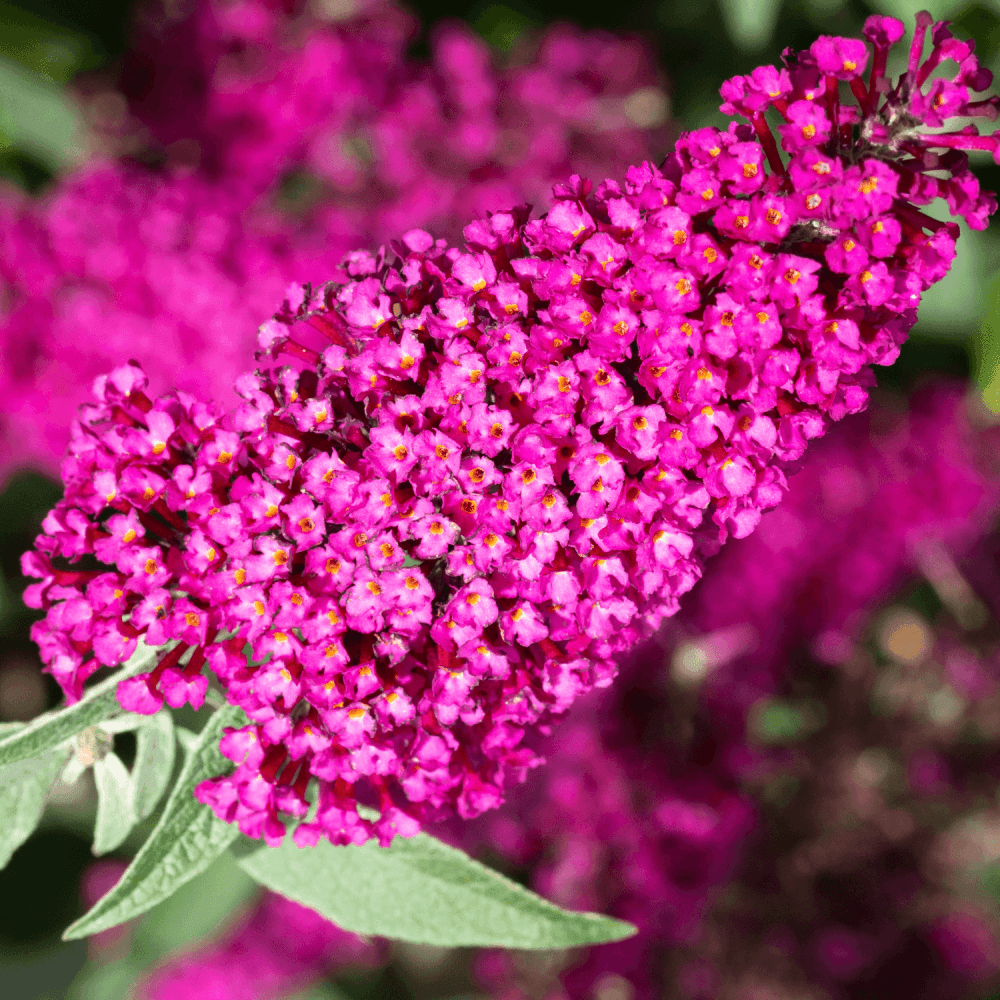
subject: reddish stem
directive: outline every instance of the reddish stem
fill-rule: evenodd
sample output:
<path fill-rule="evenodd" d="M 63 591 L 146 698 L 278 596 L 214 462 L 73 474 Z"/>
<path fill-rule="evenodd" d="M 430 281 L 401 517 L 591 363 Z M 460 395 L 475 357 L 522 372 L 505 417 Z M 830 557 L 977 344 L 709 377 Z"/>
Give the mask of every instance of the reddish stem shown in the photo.
<path fill-rule="evenodd" d="M 304 434 L 291 424 L 271 414 L 268 420 L 268 431 L 272 433 L 280 434 L 291 438 L 300 442 L 304 440 Z"/>
<path fill-rule="evenodd" d="M 189 647 L 187 643 L 179 643 L 176 647 L 167 654 L 161 660 L 150 674 L 147 680 L 147 684 L 151 693 L 156 693 L 156 687 L 160 677 L 166 669 L 175 666 Z"/>
<path fill-rule="evenodd" d="M 309 765 L 309 759 L 307 756 L 301 763 L 299 774 L 292 787 L 298 798 L 305 801 L 306 793 L 311 776 Z"/>
<path fill-rule="evenodd" d="M 282 346 L 282 350 L 312 366 L 316 366 L 320 357 L 318 353 L 290 339 L 285 341 Z"/>
<path fill-rule="evenodd" d="M 294 779 L 295 773 L 300 769 L 300 763 L 295 760 L 289 760 L 284 769 L 278 777 L 275 783 L 282 786 L 291 785 Z"/>
<path fill-rule="evenodd" d="M 315 314 L 307 318 L 306 322 L 333 343 L 346 348 L 348 344 L 344 335 L 346 331 L 346 324 L 334 313 L 320 315 Z"/>
<path fill-rule="evenodd" d="M 186 531 L 186 525 L 179 515 L 168 508 L 162 497 L 153 504 L 153 509 L 173 527 L 182 532 Z"/>
<path fill-rule="evenodd" d="M 969 102 L 966 106 L 966 113 L 972 117 L 984 117 L 991 121 L 995 121 L 998 116 L 998 98 L 995 96 L 979 101 Z"/>
<path fill-rule="evenodd" d="M 279 744 L 271 747 L 267 752 L 263 761 L 260 767 L 260 774 L 267 782 L 273 782 L 278 771 L 284 763 L 288 755 L 287 747 Z"/>
<path fill-rule="evenodd" d="M 836 77 L 828 75 L 825 79 L 825 93 L 827 114 L 839 147 L 840 140 L 839 121 L 839 82 Z"/>
<path fill-rule="evenodd" d="M 863 117 L 867 115 L 868 111 L 869 92 L 859 78 L 853 78 L 850 82 L 851 89 L 860 106 Z"/>
<path fill-rule="evenodd" d="M 160 539 L 169 543 L 174 541 L 166 528 L 158 522 L 148 513 L 137 511 L 138 519 L 145 529 Z"/>
<path fill-rule="evenodd" d="M 268 421 L 268 432 L 284 435 L 315 449 L 327 452 L 329 451 L 329 440 L 322 434 L 315 432 L 301 432 L 291 424 L 272 415 Z"/>
<path fill-rule="evenodd" d="M 786 176 L 786 171 L 772 133 L 763 113 L 757 112 L 752 117 L 751 121 L 761 143 L 773 172 L 782 177 Z"/>
<path fill-rule="evenodd" d="M 113 412 L 113 419 L 115 423 L 125 426 L 134 427 L 138 426 L 138 422 L 123 409 L 119 406 L 115 406 Z"/>
<path fill-rule="evenodd" d="M 893 213 L 909 222 L 920 230 L 927 229 L 936 232 L 948 226 L 948 222 L 938 220 L 928 216 L 902 201 L 896 200 L 893 205 Z"/>
<path fill-rule="evenodd" d="M 922 55 L 926 31 L 933 20 L 926 11 L 922 11 L 916 15 L 916 22 L 909 55 L 908 72 L 911 82 L 915 82 L 917 78 L 917 73 Z"/>
<path fill-rule="evenodd" d="M 130 394 L 128 398 L 131 403 L 144 414 L 149 412 L 152 407 L 151 401 L 140 391 L 135 391 Z"/>
<path fill-rule="evenodd" d="M 102 571 L 85 571 L 53 570 L 52 574 L 56 583 L 63 586 L 71 586 L 77 583 L 90 580 L 101 574 Z"/>
<path fill-rule="evenodd" d="M 205 652 L 203 647 L 199 647 L 195 651 L 184 672 L 186 678 L 192 678 L 201 672 L 203 666 L 206 660 Z"/>
<path fill-rule="evenodd" d="M 962 149 L 973 149 L 993 152 L 998 144 L 998 139 L 991 135 L 975 135 L 963 132 L 943 133 L 928 135 L 921 135 L 918 140 L 922 145 L 930 148 L 939 147 Z"/>

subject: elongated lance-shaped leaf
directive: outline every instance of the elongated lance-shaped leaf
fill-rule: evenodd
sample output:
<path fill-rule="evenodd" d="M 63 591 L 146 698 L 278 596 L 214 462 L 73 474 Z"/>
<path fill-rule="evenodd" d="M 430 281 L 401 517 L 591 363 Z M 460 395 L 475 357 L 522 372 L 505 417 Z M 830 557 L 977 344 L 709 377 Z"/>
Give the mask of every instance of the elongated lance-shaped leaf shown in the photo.
<path fill-rule="evenodd" d="M 186 755 L 190 754 L 197 746 L 199 737 L 197 733 L 182 726 L 175 725 L 174 729 L 177 741 Z"/>
<path fill-rule="evenodd" d="M 94 855 L 99 856 L 119 847 L 137 821 L 134 810 L 134 792 L 132 778 L 122 761 L 112 752 L 105 757 L 95 760 L 93 767 L 98 797 L 98 802 L 93 849 Z"/>
<path fill-rule="evenodd" d="M 172 773 L 176 748 L 172 714 L 166 708 L 152 716 L 145 717 L 145 724 L 139 727 L 136 734 L 137 746 L 132 778 L 134 789 L 134 807 L 137 820 L 141 820 L 152 813 L 166 789 Z"/>
<path fill-rule="evenodd" d="M 5 867 L 16 849 L 32 834 L 43 814 L 46 798 L 64 763 L 69 751 L 69 747 L 61 746 L 45 752 L 41 756 L 0 767 L 0 868 Z M 7 735 L 24 727 L 22 723 L 0 724 L 0 735 Z"/>
<path fill-rule="evenodd" d="M 497 946 L 524 949 L 555 949 L 619 940 L 637 932 L 631 924 L 595 914 L 565 911 L 455 849 L 423 833 L 411 839 L 396 838 L 388 849 L 371 842 L 358 846 L 332 846 L 324 840 L 312 848 L 299 849 L 288 837 L 280 848 L 269 848 L 244 837 L 233 850 L 243 868 L 265 886 L 318 911 L 342 927 L 355 932 L 443 946 Z"/>
<path fill-rule="evenodd" d="M 240 708 L 227 704 L 212 716 L 189 755 L 155 828 L 116 886 L 87 913 L 67 929 L 63 936 L 67 940 L 88 936 L 136 917 L 170 896 L 179 887 L 204 870 L 228 847 L 238 834 L 238 827 L 220 821 L 209 807 L 194 800 L 193 790 L 202 781 L 225 772 L 232 764 L 217 749 L 224 727 L 247 725 L 246 716 Z"/>
<path fill-rule="evenodd" d="M 33 757 L 55 747 L 87 728 L 117 714 L 120 710 L 116 695 L 117 686 L 120 681 L 148 670 L 161 652 L 170 648 L 174 643 L 159 647 L 147 647 L 140 638 L 138 648 L 122 669 L 87 691 L 79 702 L 41 715 L 19 731 L 0 740 L 0 766 Z"/>
<path fill-rule="evenodd" d="M 103 721 L 99 724 L 101 729 L 106 733 L 112 735 L 135 731 L 149 723 L 151 719 L 157 718 L 159 714 L 152 716 L 143 715 L 138 713 L 127 712 Z"/>

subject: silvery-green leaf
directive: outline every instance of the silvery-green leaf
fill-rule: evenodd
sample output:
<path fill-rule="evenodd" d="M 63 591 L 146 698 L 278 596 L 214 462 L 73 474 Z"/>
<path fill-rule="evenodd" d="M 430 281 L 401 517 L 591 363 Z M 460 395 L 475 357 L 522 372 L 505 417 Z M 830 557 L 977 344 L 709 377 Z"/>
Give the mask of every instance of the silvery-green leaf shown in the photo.
<path fill-rule="evenodd" d="M 497 946 L 524 949 L 557 949 L 624 939 L 637 931 L 631 924 L 602 915 L 565 911 L 455 849 L 423 833 L 413 838 L 396 838 L 388 849 L 371 842 L 358 846 L 333 846 L 324 840 L 310 848 L 297 848 L 289 836 L 281 846 L 273 849 L 243 837 L 234 852 L 243 868 L 265 886 L 318 911 L 342 927 L 355 932 L 443 946 Z"/>
<path fill-rule="evenodd" d="M 120 681 L 144 672 L 150 668 L 160 653 L 172 647 L 174 642 L 161 647 L 147 647 L 140 638 L 136 651 L 122 669 L 87 691 L 79 702 L 42 714 L 17 732 L 0 739 L 0 766 L 36 756 L 68 740 L 87 728 L 118 714 L 120 710 L 116 695 L 117 686 Z"/>
<path fill-rule="evenodd" d="M 100 728 L 105 732 L 112 735 L 116 735 L 126 732 L 138 730 L 142 726 L 147 724 L 151 718 L 156 718 L 156 716 L 148 716 L 137 713 L 126 712 L 114 717 L 100 722 Z"/>
<path fill-rule="evenodd" d="M 14 852 L 33 832 L 43 814 L 46 798 L 64 763 L 68 751 L 67 747 L 56 747 L 36 757 L 0 767 L 0 868 L 6 866 Z"/>
<path fill-rule="evenodd" d="M 175 725 L 174 729 L 177 740 L 185 754 L 190 754 L 197 745 L 199 737 L 197 733 L 185 727 Z"/>
<path fill-rule="evenodd" d="M 122 761 L 113 752 L 94 761 L 93 766 L 98 798 L 98 804 L 93 849 L 95 855 L 100 856 L 120 846 L 136 822 L 134 807 L 134 791 L 131 776 Z"/>
<path fill-rule="evenodd" d="M 124 922 L 148 910 L 171 895 L 176 889 L 203 871 L 225 850 L 238 834 L 237 827 L 218 820 L 212 810 L 194 799 L 193 790 L 203 780 L 225 773 L 232 765 L 217 749 L 223 728 L 246 726 L 247 719 L 241 708 L 228 705 L 213 714 L 189 755 L 155 828 L 116 886 L 87 913 L 67 929 L 63 936 L 67 940 L 87 936 Z"/>
<path fill-rule="evenodd" d="M 83 762 L 77 754 L 73 752 L 63 768 L 60 777 L 63 783 L 67 785 L 72 785 L 77 782 L 90 765 Z"/>
<path fill-rule="evenodd" d="M 132 774 L 134 789 L 134 807 L 137 820 L 141 820 L 152 813 L 167 787 L 172 773 L 176 748 L 173 730 L 173 716 L 165 709 L 152 716 L 145 717 L 145 723 L 138 728 L 136 736 L 137 742 L 136 756 Z"/>

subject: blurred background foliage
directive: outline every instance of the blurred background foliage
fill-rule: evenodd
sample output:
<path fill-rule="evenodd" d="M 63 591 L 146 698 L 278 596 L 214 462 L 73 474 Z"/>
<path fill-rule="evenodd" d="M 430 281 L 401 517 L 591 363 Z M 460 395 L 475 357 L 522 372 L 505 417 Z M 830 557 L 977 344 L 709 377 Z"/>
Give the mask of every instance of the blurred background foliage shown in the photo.
<path fill-rule="evenodd" d="M 62 944 L 60 931 L 85 909 L 80 877 L 93 862 L 89 844 L 95 798 L 89 776 L 51 805 L 42 827 L 0 875 L 0 998 L 7 1000 L 115 1000 L 126 996 L 140 973 L 161 957 L 226 925 L 254 894 L 254 885 L 225 857 L 121 938 Z M 462 18 L 498 50 L 508 50 L 523 34 L 557 21 L 642 35 L 654 49 L 667 79 L 671 116 L 683 130 L 723 122 L 716 88 L 724 78 L 779 59 L 783 47 L 806 48 L 818 33 L 854 35 L 872 11 L 907 19 L 928 3 L 899 0 L 639 0 L 628 3 L 581 5 L 575 0 L 545 0 L 469 3 L 464 0 L 427 0 L 415 5 L 424 27 L 413 54 L 427 51 L 427 29 L 444 18 Z M 65 87 L 82 74 L 110 71 L 125 50 L 134 3 L 128 0 L 0 0 L 0 177 L 38 193 L 83 156 L 82 121 Z M 990 409 L 1000 414 L 1000 227 L 981 233 L 965 231 L 953 272 L 926 295 L 918 324 L 897 365 L 878 379 L 907 390 L 931 372 L 974 377 Z M 57 701 L 57 687 L 41 675 L 27 632 L 33 616 L 20 602 L 19 558 L 36 534 L 42 516 L 59 495 L 58 487 L 40 476 L 17 476 L 0 495 L 0 720 L 29 718 Z M 415 949 L 407 960 L 414 975 L 390 982 L 385 976 L 318 986 L 296 1000 L 446 995 L 432 990 L 436 957 Z M 942 0 L 931 5 L 935 18 L 950 18 L 961 34 L 975 38 L 980 59 L 1000 77 L 1000 0 Z M 776 701 L 762 706 L 752 723 L 757 737 L 770 744 L 795 743 L 823 724 L 813 705 Z M 987 161 L 975 164 L 982 184 L 1000 190 L 1000 168 Z M 984 888 L 1000 901 L 1000 866 L 994 865 L 983 875 Z M 124 859 L 137 845 L 129 842 L 117 854 Z M 198 719 L 192 714 L 184 723 L 198 729 Z"/>

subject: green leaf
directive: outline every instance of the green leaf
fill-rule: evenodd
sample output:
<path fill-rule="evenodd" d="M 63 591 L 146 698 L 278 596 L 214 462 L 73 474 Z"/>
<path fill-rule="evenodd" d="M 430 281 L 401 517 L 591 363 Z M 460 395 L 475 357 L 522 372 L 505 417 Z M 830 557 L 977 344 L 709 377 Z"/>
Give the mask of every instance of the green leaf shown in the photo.
<path fill-rule="evenodd" d="M 333 983 L 325 982 L 316 985 L 307 991 L 302 993 L 295 994 L 287 999 L 289 1000 L 350 1000 L 350 996 Z"/>
<path fill-rule="evenodd" d="M 42 816 L 47 796 L 66 759 L 68 749 L 61 747 L 51 750 L 38 757 L 0 767 L 0 868 L 5 867 L 16 849 L 31 835 Z"/>
<path fill-rule="evenodd" d="M 94 761 L 93 767 L 98 796 L 98 802 L 93 849 L 95 855 L 100 856 L 120 846 L 136 822 L 133 803 L 135 795 L 132 779 L 122 761 L 113 752 Z"/>
<path fill-rule="evenodd" d="M 157 825 L 116 886 L 87 913 L 67 929 L 62 938 L 69 940 L 93 934 L 134 918 L 170 896 L 174 891 L 207 868 L 238 835 L 238 827 L 220 821 L 208 807 L 194 800 L 193 790 L 201 781 L 225 772 L 231 765 L 217 748 L 224 727 L 245 725 L 247 721 L 242 709 L 227 704 L 211 717 L 186 761 Z"/>
<path fill-rule="evenodd" d="M 245 912 L 260 895 L 260 886 L 239 867 L 230 853 L 225 851 L 200 875 L 179 888 L 172 896 L 155 907 L 136 924 L 129 938 L 130 946 L 127 954 L 107 964 L 89 961 L 72 982 L 72 986 L 61 1000 L 120 1000 L 137 996 L 139 983 L 148 978 L 149 970 L 167 955 L 195 945 L 207 937 L 214 937 L 232 925 L 241 911 Z M 63 944 L 62 949 L 73 948 L 74 944 Z M 2 996 L 3 979 L 0 973 L 0 992 Z"/>
<path fill-rule="evenodd" d="M 629 923 L 595 914 L 565 911 L 425 833 L 410 839 L 396 838 L 388 849 L 373 843 L 335 847 L 322 840 L 313 848 L 299 849 L 289 836 L 281 847 L 270 848 L 244 837 L 234 850 L 242 867 L 265 886 L 318 911 L 342 927 L 355 932 L 443 946 L 498 946 L 525 949 L 556 949 L 623 939 L 637 932 Z"/>
<path fill-rule="evenodd" d="M 84 129 L 78 111 L 60 86 L 0 55 L 0 125 L 13 144 L 36 157 L 53 169 L 63 168 L 81 157 Z"/>
<path fill-rule="evenodd" d="M 106 734 L 117 735 L 126 732 L 134 731 L 147 724 L 152 717 L 136 713 L 127 712 L 113 718 L 101 722 L 100 727 Z"/>
<path fill-rule="evenodd" d="M 777 699 L 762 699 L 752 707 L 748 720 L 748 729 L 755 739 L 766 744 L 780 744 L 804 740 L 826 724 L 826 713 L 822 703 L 812 699 L 793 701 Z"/>
<path fill-rule="evenodd" d="M 199 734 L 185 727 L 174 725 L 177 741 L 186 755 L 190 754 L 197 746 Z"/>
<path fill-rule="evenodd" d="M 172 714 L 165 709 L 156 714 L 145 718 L 145 724 L 138 727 L 136 756 L 132 774 L 134 789 L 134 809 L 137 820 L 141 820 L 152 813 L 166 789 L 172 773 L 176 748 Z"/>
<path fill-rule="evenodd" d="M 720 0 L 720 6 L 730 39 L 738 48 L 750 51 L 756 51 L 764 47 L 772 36 L 781 6 L 781 0 Z"/>
<path fill-rule="evenodd" d="M 217 934 L 231 922 L 235 911 L 250 907 L 260 895 L 260 886 L 240 868 L 229 851 L 223 851 L 202 873 L 177 889 L 175 893 L 148 912 L 136 929 L 133 939 L 133 953 L 144 969 L 165 955 Z"/>
<path fill-rule="evenodd" d="M 980 328 L 970 344 L 974 362 L 974 377 L 982 392 L 982 398 L 988 409 L 995 414 L 1000 414 L 1000 273 L 995 273 L 986 285 L 986 300 L 988 307 L 983 314 Z"/>
<path fill-rule="evenodd" d="M 116 695 L 117 686 L 120 681 L 145 671 L 155 660 L 161 651 L 168 649 L 172 644 L 161 647 L 147 647 L 140 638 L 137 650 L 120 671 L 88 690 L 79 702 L 41 715 L 18 732 L 0 740 L 0 766 L 33 757 L 55 747 L 89 727 L 117 714 L 120 710 Z"/>

